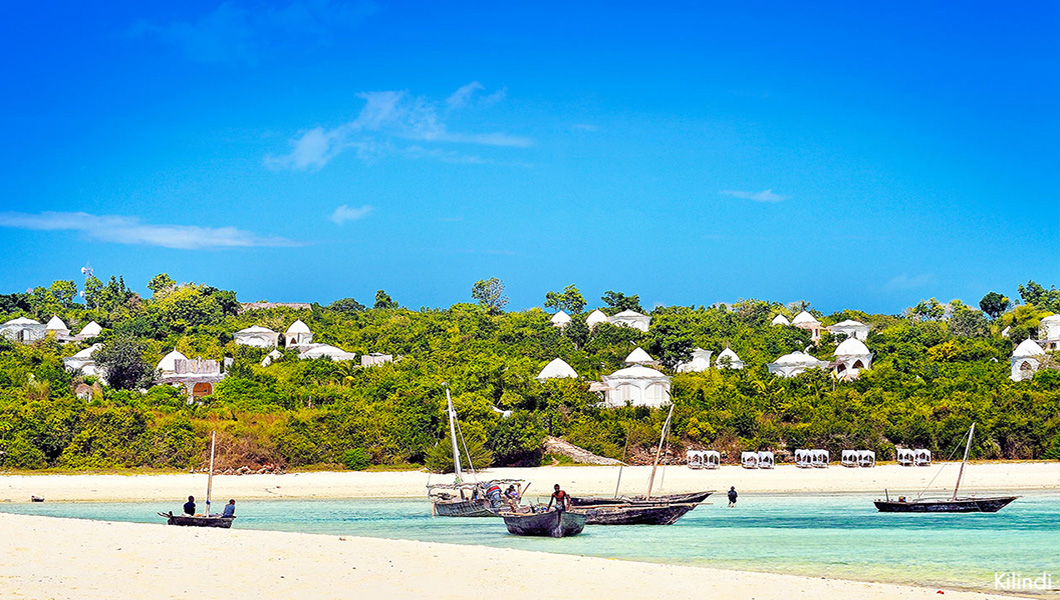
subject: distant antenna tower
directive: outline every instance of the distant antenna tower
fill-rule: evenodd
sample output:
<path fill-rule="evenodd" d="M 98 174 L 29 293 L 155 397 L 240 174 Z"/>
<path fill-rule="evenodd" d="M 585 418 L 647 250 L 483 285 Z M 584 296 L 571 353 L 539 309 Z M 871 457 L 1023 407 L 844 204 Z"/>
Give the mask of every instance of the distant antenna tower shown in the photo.
<path fill-rule="evenodd" d="M 86 265 L 80 269 L 81 274 L 85 276 L 86 285 L 83 287 L 87 287 L 87 283 L 89 279 L 93 276 L 93 269 L 90 264 L 90 263 L 86 261 Z M 83 288 L 79 294 L 81 298 L 86 299 L 85 289 Z"/>

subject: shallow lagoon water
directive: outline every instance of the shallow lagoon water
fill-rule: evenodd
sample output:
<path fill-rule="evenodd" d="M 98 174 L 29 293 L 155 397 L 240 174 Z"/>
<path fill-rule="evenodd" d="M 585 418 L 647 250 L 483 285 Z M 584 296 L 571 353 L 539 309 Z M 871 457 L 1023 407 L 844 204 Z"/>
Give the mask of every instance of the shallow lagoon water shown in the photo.
<path fill-rule="evenodd" d="M 900 583 L 994 590 L 994 573 L 1016 571 L 1031 577 L 1047 571 L 1060 585 L 1060 493 L 1027 494 L 997 514 L 879 514 L 872 505 L 873 496 L 862 494 L 819 496 L 797 495 L 741 495 L 737 509 L 728 509 L 723 494 L 707 498 L 717 503 L 698 507 L 673 526 L 587 527 L 582 535 L 558 540 L 510 536 L 499 518 L 460 519 L 432 517 L 426 499 L 272 500 L 238 502 L 236 528 L 376 537 L 478 545 L 635 560 Z M 156 512 L 179 511 L 180 502 L 167 503 L 72 503 L 0 504 L 1 512 L 124 521 L 159 523 Z"/>

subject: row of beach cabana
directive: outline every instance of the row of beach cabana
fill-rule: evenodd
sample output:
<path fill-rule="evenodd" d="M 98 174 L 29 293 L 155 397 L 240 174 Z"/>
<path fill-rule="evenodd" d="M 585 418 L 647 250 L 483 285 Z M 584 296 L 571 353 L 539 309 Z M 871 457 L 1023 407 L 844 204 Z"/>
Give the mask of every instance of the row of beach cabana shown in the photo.
<path fill-rule="evenodd" d="M 830 452 L 823 449 L 798 449 L 794 451 L 795 465 L 800 468 L 828 468 L 830 461 Z M 721 464 L 721 453 L 713 450 L 687 450 L 687 466 L 691 469 L 719 469 Z M 839 463 L 846 468 L 873 468 L 876 462 L 876 452 L 868 450 L 842 450 Z M 743 451 L 740 457 L 740 466 L 750 469 L 773 469 L 776 461 L 774 453 L 770 451 Z M 897 462 L 899 466 L 931 466 L 931 452 L 926 449 L 897 449 Z"/>

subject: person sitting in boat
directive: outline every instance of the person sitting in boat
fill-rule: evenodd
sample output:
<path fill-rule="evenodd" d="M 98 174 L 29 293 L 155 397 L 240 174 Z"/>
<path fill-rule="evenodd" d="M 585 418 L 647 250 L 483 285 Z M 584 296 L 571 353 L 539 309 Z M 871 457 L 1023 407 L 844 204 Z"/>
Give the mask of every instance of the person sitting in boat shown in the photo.
<path fill-rule="evenodd" d="M 907 501 L 905 496 L 899 496 L 898 501 L 903 503 Z"/>
<path fill-rule="evenodd" d="M 194 516 L 196 512 L 196 507 L 195 500 L 194 496 L 189 496 L 187 501 L 183 506 L 183 514 L 190 516 Z"/>
<path fill-rule="evenodd" d="M 557 511 L 563 512 L 569 509 L 571 502 L 569 494 L 562 490 L 559 484 L 554 484 L 554 490 L 549 501 L 548 507 L 546 507 L 546 512 L 551 509 L 554 500 L 556 503 Z"/>
<path fill-rule="evenodd" d="M 509 505 L 512 509 L 514 511 L 518 505 L 520 500 L 520 496 L 518 491 L 514 485 L 509 485 L 508 489 L 505 491 L 504 495 Z"/>
<path fill-rule="evenodd" d="M 235 518 L 235 499 L 230 499 L 229 503 L 223 508 L 222 518 Z"/>
<path fill-rule="evenodd" d="M 491 507 L 497 508 L 501 505 L 502 492 L 500 486 L 492 482 L 486 491 L 486 497 L 489 499 Z"/>

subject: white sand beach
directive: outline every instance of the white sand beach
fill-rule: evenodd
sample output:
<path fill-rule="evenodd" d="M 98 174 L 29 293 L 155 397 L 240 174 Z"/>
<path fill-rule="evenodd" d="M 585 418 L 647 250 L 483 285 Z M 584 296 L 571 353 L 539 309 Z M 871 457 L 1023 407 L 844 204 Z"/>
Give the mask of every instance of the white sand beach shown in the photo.
<path fill-rule="evenodd" d="M 656 477 L 655 493 L 668 493 L 713 489 L 721 491 L 735 485 L 741 493 L 798 493 L 825 494 L 857 492 L 882 496 L 885 489 L 893 493 L 916 493 L 934 479 L 932 490 L 952 489 L 960 463 L 941 463 L 927 467 L 902 467 L 885 463 L 874 468 L 846 468 L 834 465 L 826 469 L 800 469 L 790 465 L 778 465 L 774 470 L 750 470 L 728 465 L 718 470 L 691 470 L 684 466 L 661 467 Z M 242 500 L 272 498 L 322 498 L 424 497 L 426 483 L 452 482 L 452 475 L 432 475 L 416 471 L 395 472 L 313 472 L 276 475 L 215 476 L 214 489 L 216 497 L 232 497 Z M 48 501 L 133 501 L 178 500 L 190 494 L 200 494 L 205 488 L 205 474 L 156 475 L 47 475 L 0 475 L 0 501 L 28 502 L 32 495 L 44 497 Z M 615 493 L 618 467 L 573 467 L 501 468 L 478 473 L 480 479 L 502 478 L 523 479 L 531 483 L 529 496 L 546 495 L 555 482 L 574 494 Z M 1004 491 L 1060 490 L 1060 462 L 1038 462 L 970 463 L 961 490 Z M 621 494 L 643 494 L 646 487 L 651 467 L 627 467 L 622 470 Z"/>
<path fill-rule="evenodd" d="M 321 600 L 335 598 L 582 598 L 586 599 L 705 598 L 784 600 L 835 598 L 886 599 L 945 598 L 955 600 L 1002 598 L 987 594 L 839 580 L 642 563 L 514 550 L 405 541 L 246 530 L 218 530 L 0 514 L 0 597 L 15 599 L 114 599 L 269 598 Z"/>

